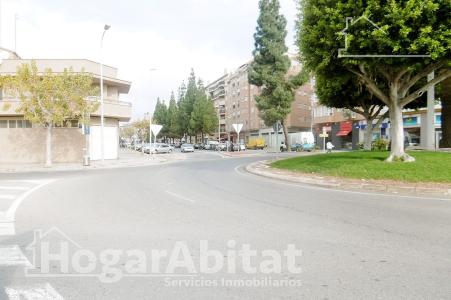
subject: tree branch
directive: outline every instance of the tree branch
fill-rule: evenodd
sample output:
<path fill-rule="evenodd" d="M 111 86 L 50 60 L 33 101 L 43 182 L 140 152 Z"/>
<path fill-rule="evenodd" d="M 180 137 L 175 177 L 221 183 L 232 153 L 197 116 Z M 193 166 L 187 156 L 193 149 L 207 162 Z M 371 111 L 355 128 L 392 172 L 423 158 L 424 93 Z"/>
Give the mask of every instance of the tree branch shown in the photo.
<path fill-rule="evenodd" d="M 366 115 L 364 111 L 357 108 L 351 107 L 348 109 L 354 112 L 363 116 L 367 116 Z"/>
<path fill-rule="evenodd" d="M 384 107 L 385 106 L 378 106 L 378 108 L 374 114 L 372 114 L 372 116 L 377 117 L 380 113 Z"/>
<path fill-rule="evenodd" d="M 402 95 L 408 92 L 408 90 L 418 82 L 421 78 L 425 77 L 430 73 L 443 66 L 447 63 L 443 60 L 429 65 L 423 70 L 416 75 L 414 76 L 406 83 L 400 88 L 400 94 Z"/>
<path fill-rule="evenodd" d="M 385 119 L 389 116 L 389 112 L 387 109 L 387 112 L 386 112 L 379 118 L 377 122 L 373 128 L 373 130 L 374 130 L 380 127 L 384 119 Z"/>
<path fill-rule="evenodd" d="M 425 85 L 416 91 L 410 94 L 406 97 L 400 100 L 399 103 L 403 106 L 407 105 L 408 104 L 418 98 L 422 96 L 424 92 L 428 90 L 430 87 L 435 85 L 446 79 L 451 76 L 451 69 L 447 69 L 441 73 L 436 77 Z"/>
<path fill-rule="evenodd" d="M 367 88 L 378 98 L 385 104 L 388 106 L 389 104 L 389 98 L 379 89 L 374 81 L 366 75 L 357 71 L 352 69 L 353 68 L 348 67 L 347 69 L 352 73 L 356 75 L 361 79 L 363 80 Z"/>

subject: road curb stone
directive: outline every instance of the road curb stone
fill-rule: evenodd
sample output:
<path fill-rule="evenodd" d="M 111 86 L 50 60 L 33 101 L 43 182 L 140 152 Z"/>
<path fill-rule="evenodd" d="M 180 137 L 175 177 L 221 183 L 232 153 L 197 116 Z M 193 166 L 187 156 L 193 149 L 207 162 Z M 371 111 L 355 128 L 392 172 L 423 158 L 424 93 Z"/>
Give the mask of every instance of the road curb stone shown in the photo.
<path fill-rule="evenodd" d="M 388 183 L 375 180 L 364 180 L 341 178 L 331 177 L 312 174 L 306 174 L 272 168 L 270 164 L 277 160 L 265 160 L 252 163 L 246 166 L 245 169 L 249 173 L 269 178 L 277 179 L 290 182 L 319 186 L 329 188 L 336 188 L 346 190 L 360 190 L 374 192 L 380 192 L 399 195 L 420 196 L 429 196 L 447 198 L 451 199 L 451 190 L 450 186 L 440 185 L 432 187 L 421 184 L 417 184 L 397 182 L 392 182 Z"/>

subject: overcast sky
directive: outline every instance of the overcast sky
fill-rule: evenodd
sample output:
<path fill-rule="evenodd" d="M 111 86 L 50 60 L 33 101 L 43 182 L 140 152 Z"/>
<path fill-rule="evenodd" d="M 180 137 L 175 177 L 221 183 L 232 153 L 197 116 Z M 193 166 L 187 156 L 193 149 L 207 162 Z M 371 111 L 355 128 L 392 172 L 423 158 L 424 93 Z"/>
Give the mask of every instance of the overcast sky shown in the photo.
<path fill-rule="evenodd" d="M 14 15 L 18 13 L 17 32 L 17 52 L 23 58 L 83 58 L 99 61 L 100 38 L 105 22 L 112 26 L 105 38 L 104 49 L 104 63 L 119 68 L 119 75 L 121 79 L 132 81 L 132 88 L 129 94 L 121 96 L 121 100 L 132 101 L 134 108 L 134 117 L 140 117 L 146 112 L 153 109 L 157 96 L 167 101 L 172 90 L 176 91 L 181 82 L 188 77 L 191 68 L 206 82 L 211 82 L 223 74 L 225 69 L 232 70 L 250 59 L 253 48 L 253 39 L 258 13 L 258 0 L 134 0 L 122 1 L 100 0 L 1 0 L 1 45 L 12 49 L 14 45 Z M 287 44 L 294 52 L 294 22 L 296 14 L 295 0 L 281 0 L 282 12 L 288 19 L 288 31 Z M 150 68 L 157 68 L 156 72 L 150 72 Z"/>

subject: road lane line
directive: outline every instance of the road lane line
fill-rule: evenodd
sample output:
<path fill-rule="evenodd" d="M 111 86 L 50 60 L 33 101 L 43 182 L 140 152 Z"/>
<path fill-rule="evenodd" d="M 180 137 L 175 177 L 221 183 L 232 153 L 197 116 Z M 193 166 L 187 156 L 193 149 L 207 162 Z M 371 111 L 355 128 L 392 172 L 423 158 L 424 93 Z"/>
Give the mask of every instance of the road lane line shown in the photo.
<path fill-rule="evenodd" d="M 19 300 L 23 299 L 28 300 L 65 300 L 48 282 L 44 284 L 25 287 L 5 287 L 5 291 L 8 296 L 10 300 Z"/>
<path fill-rule="evenodd" d="M 39 185 L 37 185 L 19 196 L 11 205 L 7 211 L 6 213 L 6 217 L 14 222 L 15 218 L 15 214 L 18 208 L 25 199 L 31 194 L 37 190 L 50 183 L 54 182 L 56 180 L 43 180 L 45 181 L 35 182 Z"/>
<path fill-rule="evenodd" d="M 18 245 L 14 245 L 10 246 L 0 247 L 0 266 L 16 266 L 20 265 L 21 266 L 32 267 L 32 264 L 30 262 L 23 253 Z"/>
<path fill-rule="evenodd" d="M 191 203 L 195 203 L 195 201 L 186 197 L 170 191 L 168 190 L 165 191 L 165 192 L 170 195 L 174 197 L 182 200 L 187 201 Z"/>

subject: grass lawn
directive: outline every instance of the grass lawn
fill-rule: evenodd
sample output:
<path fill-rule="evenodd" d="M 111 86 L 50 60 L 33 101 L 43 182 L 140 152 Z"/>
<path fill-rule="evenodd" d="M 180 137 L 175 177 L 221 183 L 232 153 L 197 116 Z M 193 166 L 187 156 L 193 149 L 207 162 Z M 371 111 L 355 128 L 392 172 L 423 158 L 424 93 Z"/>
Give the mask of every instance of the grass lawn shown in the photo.
<path fill-rule="evenodd" d="M 411 182 L 434 182 L 451 183 L 451 153 L 418 151 L 409 152 L 410 155 L 416 158 L 416 162 L 412 163 L 394 162 L 389 164 L 383 161 L 389 156 L 389 152 L 372 152 L 356 151 L 351 152 L 322 154 L 295 158 L 278 161 L 272 164 L 272 167 L 308 173 L 313 173 L 332 176 L 365 179 L 387 179 Z"/>

